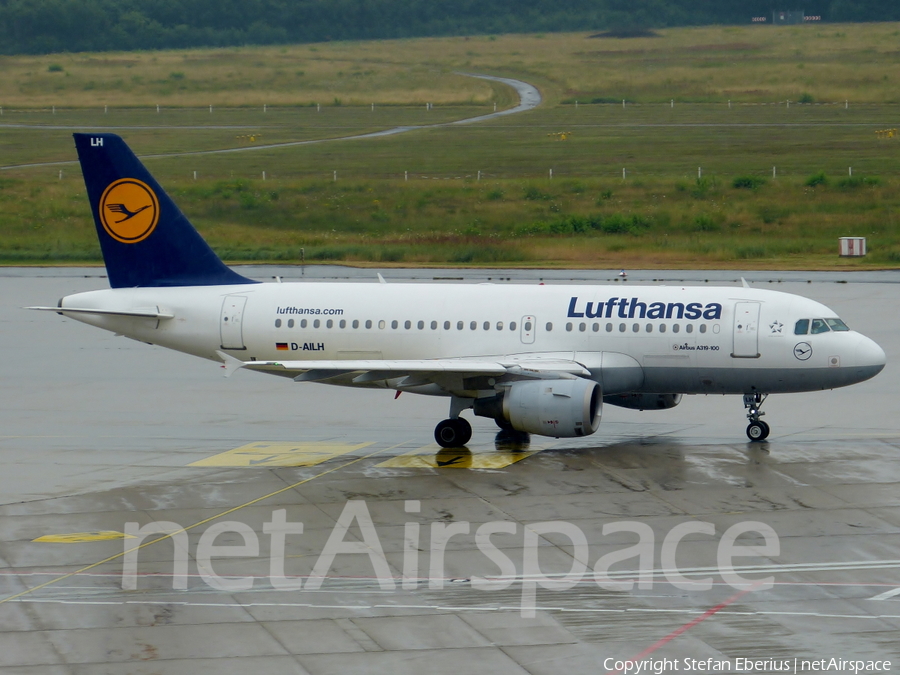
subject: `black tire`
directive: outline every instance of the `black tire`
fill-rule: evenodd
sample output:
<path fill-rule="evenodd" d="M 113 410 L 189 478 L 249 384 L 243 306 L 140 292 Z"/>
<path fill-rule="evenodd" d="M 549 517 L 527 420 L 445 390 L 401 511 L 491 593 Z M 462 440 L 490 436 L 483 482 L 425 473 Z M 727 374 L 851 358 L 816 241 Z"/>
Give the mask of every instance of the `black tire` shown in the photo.
<path fill-rule="evenodd" d="M 515 431 L 513 427 L 509 422 L 502 418 L 495 418 L 494 420 L 499 429 L 503 431 Z"/>
<path fill-rule="evenodd" d="M 746 433 L 751 442 L 759 442 L 765 440 L 768 434 L 769 429 L 767 424 L 758 421 L 750 423 L 746 429 Z"/>
<path fill-rule="evenodd" d="M 445 448 L 463 447 L 471 438 L 472 432 L 471 425 L 463 418 L 447 419 L 442 421 L 436 426 L 434 434 L 435 439 L 438 445 Z"/>

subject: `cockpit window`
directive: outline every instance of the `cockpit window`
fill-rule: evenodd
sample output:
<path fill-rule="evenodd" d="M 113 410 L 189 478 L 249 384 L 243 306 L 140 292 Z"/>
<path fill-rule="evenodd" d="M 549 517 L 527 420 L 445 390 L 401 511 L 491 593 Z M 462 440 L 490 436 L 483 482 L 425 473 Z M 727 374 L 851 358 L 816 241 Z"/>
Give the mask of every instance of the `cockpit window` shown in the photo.
<path fill-rule="evenodd" d="M 824 320 L 833 331 L 841 332 L 850 330 L 848 326 L 841 320 L 837 318 L 830 318 Z"/>
<path fill-rule="evenodd" d="M 813 319 L 811 326 L 811 334 L 818 334 L 822 333 L 829 332 L 829 327 L 823 319 Z"/>
<path fill-rule="evenodd" d="M 796 322 L 795 327 L 794 333 L 797 335 L 804 335 L 808 333 L 810 321 L 809 319 L 801 319 Z"/>

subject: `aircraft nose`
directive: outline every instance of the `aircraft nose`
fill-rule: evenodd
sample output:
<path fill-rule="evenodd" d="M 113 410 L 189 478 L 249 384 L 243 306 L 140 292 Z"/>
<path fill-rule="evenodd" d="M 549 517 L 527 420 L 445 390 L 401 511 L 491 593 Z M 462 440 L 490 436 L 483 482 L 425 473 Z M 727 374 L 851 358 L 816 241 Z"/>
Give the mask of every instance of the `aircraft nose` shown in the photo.
<path fill-rule="evenodd" d="M 862 336 L 855 349 L 855 362 L 857 366 L 865 370 L 868 377 L 872 377 L 880 372 L 884 367 L 886 363 L 886 356 L 884 350 L 875 342 L 866 336 Z"/>

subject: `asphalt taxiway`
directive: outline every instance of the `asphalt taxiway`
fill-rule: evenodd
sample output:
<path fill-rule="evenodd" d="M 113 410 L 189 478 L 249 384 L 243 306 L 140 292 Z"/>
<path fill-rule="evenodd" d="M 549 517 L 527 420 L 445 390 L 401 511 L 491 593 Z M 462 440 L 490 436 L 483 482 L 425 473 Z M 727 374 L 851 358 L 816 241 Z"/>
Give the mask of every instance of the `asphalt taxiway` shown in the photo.
<path fill-rule="evenodd" d="M 747 273 L 748 281 L 818 299 L 886 349 L 888 366 L 873 380 L 842 390 L 770 397 L 764 408 L 773 431 L 767 444 L 746 443 L 743 410 L 738 397 L 688 397 L 673 410 L 642 413 L 607 407 L 598 434 L 579 440 L 534 439 L 529 448 L 496 447 L 494 424 L 479 418 L 468 451 L 439 451 L 430 434 L 446 413 L 446 401 L 387 392 L 345 390 L 243 372 L 225 380 L 218 365 L 113 336 L 53 314 L 22 311 L 23 306 L 52 304 L 62 295 L 107 285 L 98 269 L 8 270 L 0 270 L 0 668 L 5 673 L 455 673 L 600 673 L 621 671 L 619 660 L 669 661 L 668 672 L 789 672 L 820 659 L 900 665 L 900 430 L 897 366 L 900 361 L 900 274 Z M 425 271 L 381 271 L 397 284 L 412 278 L 527 283 L 616 279 L 616 272 Z M 628 283 L 734 283 L 742 275 L 731 272 L 630 273 Z M 754 528 L 737 543 L 759 549 L 733 561 L 747 586 L 728 580 L 720 559 L 725 531 L 746 524 Z M 257 278 L 372 277 L 375 272 L 321 268 L 252 269 Z M 652 558 L 636 558 L 637 531 L 653 536 Z M 132 534 L 150 523 L 168 523 L 171 534 Z M 283 520 L 296 528 L 280 540 L 272 533 Z M 774 532 L 778 550 L 766 549 L 764 526 Z M 594 577 L 600 560 L 610 563 L 607 576 Z"/>

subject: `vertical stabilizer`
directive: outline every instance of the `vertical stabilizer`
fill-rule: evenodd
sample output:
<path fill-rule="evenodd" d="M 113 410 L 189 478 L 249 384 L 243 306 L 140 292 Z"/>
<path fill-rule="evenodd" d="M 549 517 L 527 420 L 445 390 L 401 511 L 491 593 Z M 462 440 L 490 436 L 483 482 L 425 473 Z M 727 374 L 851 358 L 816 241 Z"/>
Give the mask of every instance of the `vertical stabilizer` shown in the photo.
<path fill-rule="evenodd" d="M 74 138 L 110 284 L 113 288 L 212 285 L 255 283 L 230 269 L 216 255 L 184 215 L 119 136 L 107 133 L 86 134 L 76 133 Z"/>

